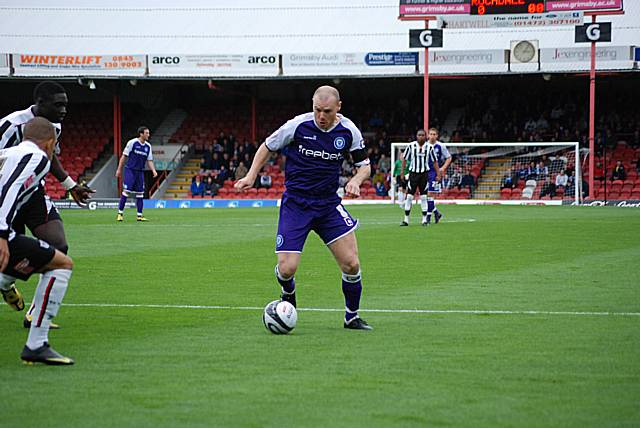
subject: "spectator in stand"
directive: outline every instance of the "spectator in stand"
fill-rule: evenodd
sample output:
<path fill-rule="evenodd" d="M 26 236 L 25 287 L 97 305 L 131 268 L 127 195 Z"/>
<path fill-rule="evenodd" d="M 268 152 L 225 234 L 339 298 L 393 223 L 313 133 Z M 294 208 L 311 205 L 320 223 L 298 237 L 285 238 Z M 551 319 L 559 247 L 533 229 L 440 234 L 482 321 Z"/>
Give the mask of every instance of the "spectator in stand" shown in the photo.
<path fill-rule="evenodd" d="M 388 192 L 383 182 L 377 182 L 375 185 L 375 189 L 377 197 L 378 196 L 384 196 L 384 197 L 388 196 Z"/>
<path fill-rule="evenodd" d="M 536 180 L 537 178 L 537 174 L 535 162 L 531 161 L 527 169 L 526 174 L 526 180 Z"/>
<path fill-rule="evenodd" d="M 214 152 L 211 164 L 211 168 L 210 169 L 215 171 L 219 171 L 222 164 L 219 153 L 218 152 Z"/>
<path fill-rule="evenodd" d="M 597 162 L 594 169 L 594 179 L 597 180 L 603 181 L 605 178 L 605 173 L 604 168 L 601 162 Z"/>
<path fill-rule="evenodd" d="M 545 119 L 544 115 L 541 115 L 536 123 L 536 129 L 538 133 L 545 133 L 547 132 L 549 128 L 549 124 L 547 120 Z"/>
<path fill-rule="evenodd" d="M 567 181 L 564 194 L 567 195 L 574 195 L 575 191 L 575 182 L 576 184 L 575 177 L 575 171 L 572 170 L 567 180 Z"/>
<path fill-rule="evenodd" d="M 238 180 L 245 177 L 248 171 L 247 167 L 243 161 L 240 161 L 240 162 L 235 172 L 235 180 Z"/>
<path fill-rule="evenodd" d="M 201 182 L 201 177 L 200 175 L 196 175 L 192 181 L 190 189 L 192 197 L 201 196 L 199 197 L 204 197 L 205 191 L 205 187 L 202 181 Z"/>
<path fill-rule="evenodd" d="M 460 187 L 461 178 L 462 178 L 461 172 L 459 166 L 455 166 L 449 178 L 448 188 L 459 187 Z"/>
<path fill-rule="evenodd" d="M 556 188 L 560 187 L 565 188 L 567 185 L 569 177 L 567 175 L 564 169 L 561 169 L 559 175 L 558 173 L 555 179 L 555 184 Z"/>
<path fill-rule="evenodd" d="M 548 178 L 549 174 L 548 167 L 546 167 L 543 161 L 539 161 L 538 166 L 537 165 L 535 173 L 536 171 L 537 180 L 543 180 L 547 178 Z"/>
<path fill-rule="evenodd" d="M 531 133 L 535 131 L 537 126 L 537 124 L 535 120 L 531 117 L 526 121 L 526 122 L 524 126 L 524 130 L 529 133 Z"/>
<path fill-rule="evenodd" d="M 377 170 L 382 172 L 385 174 L 389 173 L 391 167 L 389 158 L 387 158 L 385 154 L 381 154 L 378 162 L 378 166 Z"/>
<path fill-rule="evenodd" d="M 229 156 L 233 155 L 236 144 L 236 140 L 233 134 L 229 134 L 229 136 L 225 141 L 224 149 L 226 154 L 230 155 Z"/>
<path fill-rule="evenodd" d="M 220 131 L 218 138 L 217 137 L 216 142 L 219 146 L 224 147 L 224 144 L 226 137 L 225 133 L 222 131 Z"/>
<path fill-rule="evenodd" d="M 203 156 L 201 159 L 200 168 L 200 174 L 207 174 L 211 170 L 210 165 L 211 164 L 207 161 L 206 157 Z"/>
<path fill-rule="evenodd" d="M 556 193 L 556 189 L 555 184 L 551 182 L 548 176 L 546 177 L 545 177 L 543 186 L 542 186 L 540 194 L 540 198 L 547 196 L 551 197 L 551 198 L 555 197 Z"/>
<path fill-rule="evenodd" d="M 518 178 L 524 180 L 528 179 L 527 178 L 528 172 L 528 168 L 526 164 L 522 163 L 523 164 L 517 164 L 519 165 L 518 174 Z"/>
<path fill-rule="evenodd" d="M 475 185 L 475 181 L 474 177 L 470 174 L 470 169 L 466 167 L 465 173 L 462 177 L 460 183 L 458 187 L 460 189 L 463 187 L 468 187 L 470 191 L 473 191 L 473 189 Z"/>
<path fill-rule="evenodd" d="M 378 183 L 384 183 L 386 180 L 385 174 L 381 171 L 379 170 L 373 175 L 372 180 L 372 184 L 376 185 Z"/>
<path fill-rule="evenodd" d="M 505 173 L 502 179 L 501 185 L 501 189 L 507 188 L 511 189 L 515 186 L 514 180 L 514 176 L 510 167 Z"/>
<path fill-rule="evenodd" d="M 206 181 L 204 184 L 204 194 L 207 196 L 216 196 L 217 194 L 218 186 L 214 183 L 213 178 L 212 176 L 208 176 Z"/>
<path fill-rule="evenodd" d="M 625 180 L 626 178 L 626 172 L 621 160 L 617 160 L 616 164 L 613 169 L 612 173 L 611 178 L 612 181 L 617 180 Z"/>
<path fill-rule="evenodd" d="M 222 154 L 221 163 L 221 165 L 225 167 L 228 171 L 230 168 L 230 158 L 229 154 L 225 152 L 225 153 Z"/>
<path fill-rule="evenodd" d="M 228 178 L 229 180 L 229 174 L 228 170 L 225 166 L 224 164 L 221 166 L 217 176 L 218 180 L 221 184 L 222 185 L 224 185 L 224 180 L 225 182 Z"/>

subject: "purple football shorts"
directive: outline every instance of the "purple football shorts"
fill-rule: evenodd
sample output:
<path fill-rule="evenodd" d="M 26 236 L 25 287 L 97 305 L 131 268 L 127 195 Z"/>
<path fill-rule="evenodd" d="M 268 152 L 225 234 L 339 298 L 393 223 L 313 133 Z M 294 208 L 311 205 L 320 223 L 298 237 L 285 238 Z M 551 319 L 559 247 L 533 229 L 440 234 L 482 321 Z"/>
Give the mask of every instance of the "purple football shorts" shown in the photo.
<path fill-rule="evenodd" d="M 358 226 L 358 221 L 353 218 L 343 206 L 339 197 L 323 199 L 306 198 L 285 193 L 282 199 L 279 216 L 278 229 L 276 240 L 276 252 L 302 252 L 307 236 L 311 230 L 315 231 L 327 246 L 355 230 Z"/>

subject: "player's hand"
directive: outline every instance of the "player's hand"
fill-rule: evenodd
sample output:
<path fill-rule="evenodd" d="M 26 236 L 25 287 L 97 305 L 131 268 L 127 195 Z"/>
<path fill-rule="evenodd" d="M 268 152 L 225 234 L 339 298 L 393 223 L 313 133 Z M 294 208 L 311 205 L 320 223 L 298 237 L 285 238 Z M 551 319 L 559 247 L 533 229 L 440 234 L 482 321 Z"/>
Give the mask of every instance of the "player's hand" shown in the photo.
<path fill-rule="evenodd" d="M 86 204 L 91 197 L 91 193 L 95 193 L 95 190 L 80 184 L 78 184 L 71 189 L 70 188 L 70 193 L 76 204 L 82 207 L 86 206 Z"/>
<path fill-rule="evenodd" d="M 356 197 L 360 196 L 360 185 L 355 183 L 351 179 L 345 186 L 345 193 L 347 196 L 351 196 Z"/>
<path fill-rule="evenodd" d="M 0 238 L 0 271 L 4 271 L 7 266 L 9 259 L 9 253 L 8 244 L 7 240 Z"/>
<path fill-rule="evenodd" d="M 243 191 L 252 187 L 255 181 L 255 177 L 254 180 L 247 176 L 245 176 L 245 177 L 239 180 L 234 184 L 234 188 L 238 191 Z"/>
<path fill-rule="evenodd" d="M 115 175 L 116 178 L 120 178 L 121 176 L 121 171 L 118 169 L 117 168 Z"/>
<path fill-rule="evenodd" d="M 153 170 L 155 171 L 152 171 L 153 178 L 156 178 L 158 175 L 157 171 Z"/>
<path fill-rule="evenodd" d="M 441 169 L 439 170 L 442 177 L 445 177 L 446 175 L 446 170 L 443 166 L 443 168 L 439 168 Z"/>

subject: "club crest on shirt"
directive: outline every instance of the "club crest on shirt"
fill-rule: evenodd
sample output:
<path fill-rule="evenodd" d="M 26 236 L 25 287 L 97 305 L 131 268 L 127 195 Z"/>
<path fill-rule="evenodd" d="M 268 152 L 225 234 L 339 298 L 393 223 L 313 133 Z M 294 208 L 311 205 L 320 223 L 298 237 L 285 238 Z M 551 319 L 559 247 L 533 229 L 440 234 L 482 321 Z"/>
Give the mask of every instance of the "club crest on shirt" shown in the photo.
<path fill-rule="evenodd" d="M 21 273 L 25 275 L 29 275 L 33 272 L 34 268 L 34 267 L 30 266 L 30 261 L 26 258 L 25 258 L 19 262 L 15 265 L 13 269 L 16 271 Z"/>
<path fill-rule="evenodd" d="M 337 150 L 341 150 L 345 147 L 346 143 L 345 139 L 342 137 L 336 137 L 333 142 L 334 146 Z"/>

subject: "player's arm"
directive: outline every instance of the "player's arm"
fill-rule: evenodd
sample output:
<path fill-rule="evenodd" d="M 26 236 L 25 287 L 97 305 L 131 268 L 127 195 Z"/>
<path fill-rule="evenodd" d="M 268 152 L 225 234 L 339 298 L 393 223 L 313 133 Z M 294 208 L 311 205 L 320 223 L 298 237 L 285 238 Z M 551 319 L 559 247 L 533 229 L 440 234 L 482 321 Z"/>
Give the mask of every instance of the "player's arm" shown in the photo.
<path fill-rule="evenodd" d="M 155 168 L 154 163 L 152 160 L 147 160 L 147 165 L 152 172 L 154 178 L 158 176 L 158 174 Z"/>
<path fill-rule="evenodd" d="M 442 176 L 441 170 L 437 159 L 435 155 L 434 149 L 429 151 L 429 156 L 433 163 L 435 171 L 436 171 L 436 180 L 439 181 L 441 180 Z"/>
<path fill-rule="evenodd" d="M 119 178 L 122 176 L 122 170 L 126 162 L 127 162 L 128 156 L 124 155 L 122 155 L 119 161 L 119 162 L 115 175 L 118 179 Z"/>
<path fill-rule="evenodd" d="M 63 186 L 65 190 L 69 191 L 75 202 L 80 206 L 84 206 L 91 197 L 91 193 L 95 193 L 95 190 L 81 184 L 76 183 L 70 175 L 66 171 L 59 160 L 56 154 L 53 154 L 51 161 L 51 173 Z"/>
<path fill-rule="evenodd" d="M 370 177 L 371 173 L 371 168 L 369 163 L 367 163 L 357 167 L 356 173 L 349 181 L 345 186 L 345 194 L 353 196 L 360 196 L 360 189 L 362 182 Z"/>
<path fill-rule="evenodd" d="M 446 175 L 446 172 L 448 168 L 451 163 L 452 158 L 450 156 L 445 159 L 445 163 L 444 164 L 441 168 L 441 173 L 443 177 Z"/>
<path fill-rule="evenodd" d="M 128 155 L 132 149 L 135 140 L 130 140 L 126 145 L 123 151 L 123 154 L 120 159 L 119 162 L 116 172 L 116 177 L 119 178 L 122 176 L 122 170 L 128 159 Z"/>
<path fill-rule="evenodd" d="M 407 162 L 410 158 L 411 154 L 411 145 L 410 145 L 405 148 L 405 150 L 400 154 L 401 158 L 401 169 L 400 174 L 405 180 L 409 180 L 409 176 L 408 172 L 405 176 L 405 174 Z"/>
<path fill-rule="evenodd" d="M 266 143 L 262 143 L 257 150 L 250 168 L 246 176 L 235 183 L 234 187 L 238 190 L 243 190 L 248 189 L 252 187 L 256 179 L 258 174 L 267 161 L 271 155 L 271 151 L 267 147 Z"/>

